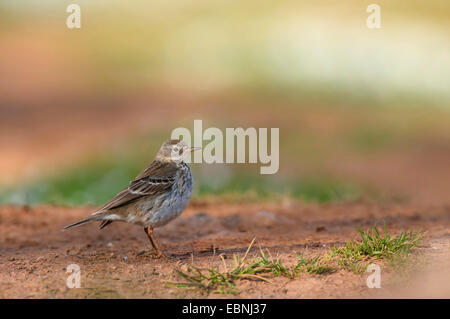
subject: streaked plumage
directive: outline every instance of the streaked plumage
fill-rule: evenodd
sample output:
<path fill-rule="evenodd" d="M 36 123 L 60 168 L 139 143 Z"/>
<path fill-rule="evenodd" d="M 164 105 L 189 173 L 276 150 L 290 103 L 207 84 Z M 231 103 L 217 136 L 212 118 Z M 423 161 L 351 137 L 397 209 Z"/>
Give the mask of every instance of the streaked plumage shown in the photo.
<path fill-rule="evenodd" d="M 154 161 L 133 180 L 128 187 L 119 193 L 110 201 L 93 213 L 90 217 L 65 227 L 65 229 L 94 221 L 101 221 L 100 230 L 114 221 L 122 221 L 143 226 L 157 255 L 162 256 L 152 233 L 153 228 L 163 226 L 180 215 L 187 205 L 191 197 L 193 186 L 193 180 L 189 166 L 184 161 L 188 153 L 197 149 L 188 147 L 183 141 L 170 139 L 163 143 Z"/>

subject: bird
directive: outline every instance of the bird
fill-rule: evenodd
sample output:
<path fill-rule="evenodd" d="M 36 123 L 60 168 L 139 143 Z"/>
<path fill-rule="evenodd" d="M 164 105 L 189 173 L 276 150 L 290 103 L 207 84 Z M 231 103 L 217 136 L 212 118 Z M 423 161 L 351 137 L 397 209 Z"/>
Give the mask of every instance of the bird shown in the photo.
<path fill-rule="evenodd" d="M 142 226 L 153 248 L 154 257 L 159 258 L 164 256 L 161 251 L 153 233 L 154 228 L 163 226 L 179 216 L 187 206 L 191 197 L 193 188 L 193 179 L 191 171 L 186 161 L 190 152 L 201 149 L 198 147 L 189 147 L 183 140 L 170 138 L 164 141 L 155 158 L 125 189 L 120 192 L 108 202 L 97 210 L 89 217 L 64 227 L 66 229 L 78 226 L 95 221 L 100 221 L 99 229 L 102 229 L 115 221 L 121 221 Z"/>

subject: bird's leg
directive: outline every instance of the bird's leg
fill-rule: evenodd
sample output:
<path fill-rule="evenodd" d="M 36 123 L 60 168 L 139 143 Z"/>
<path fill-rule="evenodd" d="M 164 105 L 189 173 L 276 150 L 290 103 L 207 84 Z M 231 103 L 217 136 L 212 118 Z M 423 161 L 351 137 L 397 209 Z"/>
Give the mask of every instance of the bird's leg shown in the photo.
<path fill-rule="evenodd" d="M 158 258 L 162 257 L 163 255 L 160 250 L 156 241 L 156 240 L 153 235 L 153 228 L 150 226 L 146 227 L 144 229 L 151 243 L 154 250 L 155 256 Z"/>

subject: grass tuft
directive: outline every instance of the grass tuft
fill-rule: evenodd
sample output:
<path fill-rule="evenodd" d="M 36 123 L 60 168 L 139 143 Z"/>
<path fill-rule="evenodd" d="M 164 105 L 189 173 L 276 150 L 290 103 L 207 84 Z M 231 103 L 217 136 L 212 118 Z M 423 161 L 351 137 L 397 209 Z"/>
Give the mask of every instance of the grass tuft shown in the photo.
<path fill-rule="evenodd" d="M 303 255 L 298 256 L 299 260 L 297 264 L 294 268 L 294 274 L 293 278 L 297 277 L 299 273 L 304 272 L 311 274 L 322 274 L 331 273 L 337 270 L 335 267 L 331 266 L 330 261 L 327 256 L 321 257 L 323 256 L 319 256 L 304 258 Z"/>
<path fill-rule="evenodd" d="M 366 267 L 362 262 L 371 258 L 383 258 L 389 261 L 408 258 L 412 248 L 418 245 L 424 236 L 424 232 L 401 232 L 398 236 L 393 236 L 388 233 L 385 222 L 382 235 L 375 225 L 364 232 L 359 226 L 358 230 L 361 236 L 361 241 L 355 241 L 347 242 L 344 247 L 335 247 L 331 249 L 329 253 L 331 257 L 337 257 L 339 266 L 342 268 L 350 270 L 356 273 L 361 273 L 365 271 Z"/>
<path fill-rule="evenodd" d="M 221 294 L 234 294 L 238 293 L 236 285 L 239 280 L 249 280 L 264 281 L 271 284 L 271 278 L 278 277 L 285 277 L 291 279 L 297 278 L 301 273 L 316 274 L 323 274 L 335 271 L 335 269 L 329 265 L 327 260 L 320 256 L 312 258 L 306 258 L 298 255 L 298 262 L 293 266 L 285 266 L 280 258 L 273 258 L 268 251 L 264 252 L 261 248 L 259 255 L 249 261 L 248 254 L 256 239 L 253 239 L 242 259 L 239 254 L 233 254 L 233 265 L 231 269 L 228 269 L 224 257 L 220 256 L 223 266 L 222 270 L 217 266 L 213 266 L 209 268 L 200 268 L 190 264 L 185 272 L 178 268 L 174 272 L 183 279 L 183 282 L 166 281 L 166 286 L 170 287 L 187 288 L 201 288 L 209 292 L 213 292 Z"/>
<path fill-rule="evenodd" d="M 224 269 L 222 272 L 218 266 L 214 266 L 209 268 L 200 268 L 193 265 L 188 266 L 186 273 L 180 269 L 175 269 L 176 274 L 183 278 L 185 282 L 166 282 L 168 287 L 189 288 L 201 288 L 207 290 L 208 292 L 212 291 L 223 294 L 236 294 L 237 292 L 235 284 L 235 281 L 239 279 L 247 279 L 262 280 L 267 282 L 271 282 L 267 277 L 266 279 L 263 269 L 266 269 L 265 259 L 263 258 L 250 262 L 246 262 L 248 254 L 255 240 L 253 239 L 242 259 L 239 254 L 233 254 L 233 268 L 229 271 L 223 256 L 220 256 L 223 263 Z"/>
<path fill-rule="evenodd" d="M 405 264 L 412 249 L 418 245 L 424 236 L 424 232 L 401 232 L 398 236 L 393 236 L 388 233 L 384 223 L 384 230 L 381 234 L 375 225 L 364 232 L 360 227 L 358 230 L 361 236 L 361 241 L 348 241 L 344 247 L 333 247 L 324 254 L 307 257 L 297 254 L 297 262 L 290 266 L 283 264 L 281 258 L 273 258 L 268 251 L 260 250 L 259 254 L 252 259 L 249 258 L 249 253 L 256 239 L 253 239 L 242 258 L 240 254 L 233 254 L 233 263 L 230 270 L 222 254 L 220 257 L 222 263 L 220 267 L 216 265 L 208 268 L 201 268 L 191 264 L 184 270 L 176 268 L 175 273 L 183 280 L 179 282 L 166 281 L 166 287 L 191 288 L 200 288 L 208 292 L 213 292 L 221 294 L 235 294 L 239 292 L 237 285 L 240 280 L 252 280 L 272 283 L 271 279 L 278 277 L 284 277 L 292 280 L 298 278 L 300 274 L 319 275 L 332 273 L 339 270 L 348 270 L 358 274 L 364 273 L 371 259 L 385 258 L 391 266 Z"/>

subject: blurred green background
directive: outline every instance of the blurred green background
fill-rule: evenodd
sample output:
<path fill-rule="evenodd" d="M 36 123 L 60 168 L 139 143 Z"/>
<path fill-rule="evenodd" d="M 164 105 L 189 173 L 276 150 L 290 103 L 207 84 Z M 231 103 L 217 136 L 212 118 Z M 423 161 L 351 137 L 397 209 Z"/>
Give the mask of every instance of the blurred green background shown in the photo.
<path fill-rule="evenodd" d="M 77 1 L 81 8 L 81 29 L 68 29 L 66 7 L 71 1 L 24 1 L 2 0 L 0 7 L 0 203 L 28 204 L 49 203 L 71 205 L 101 204 L 123 188 L 152 160 L 158 148 L 174 128 L 181 126 L 193 129 L 193 119 L 203 119 L 203 127 L 276 127 L 280 128 L 280 171 L 274 175 L 259 175 L 260 164 L 192 165 L 196 182 L 194 198 L 239 201 L 282 200 L 295 199 L 322 203 L 346 200 L 405 201 L 424 203 L 448 203 L 450 181 L 450 1 L 377 1 L 381 8 L 381 29 L 369 29 L 366 25 L 368 1 L 169 1 Z"/>

